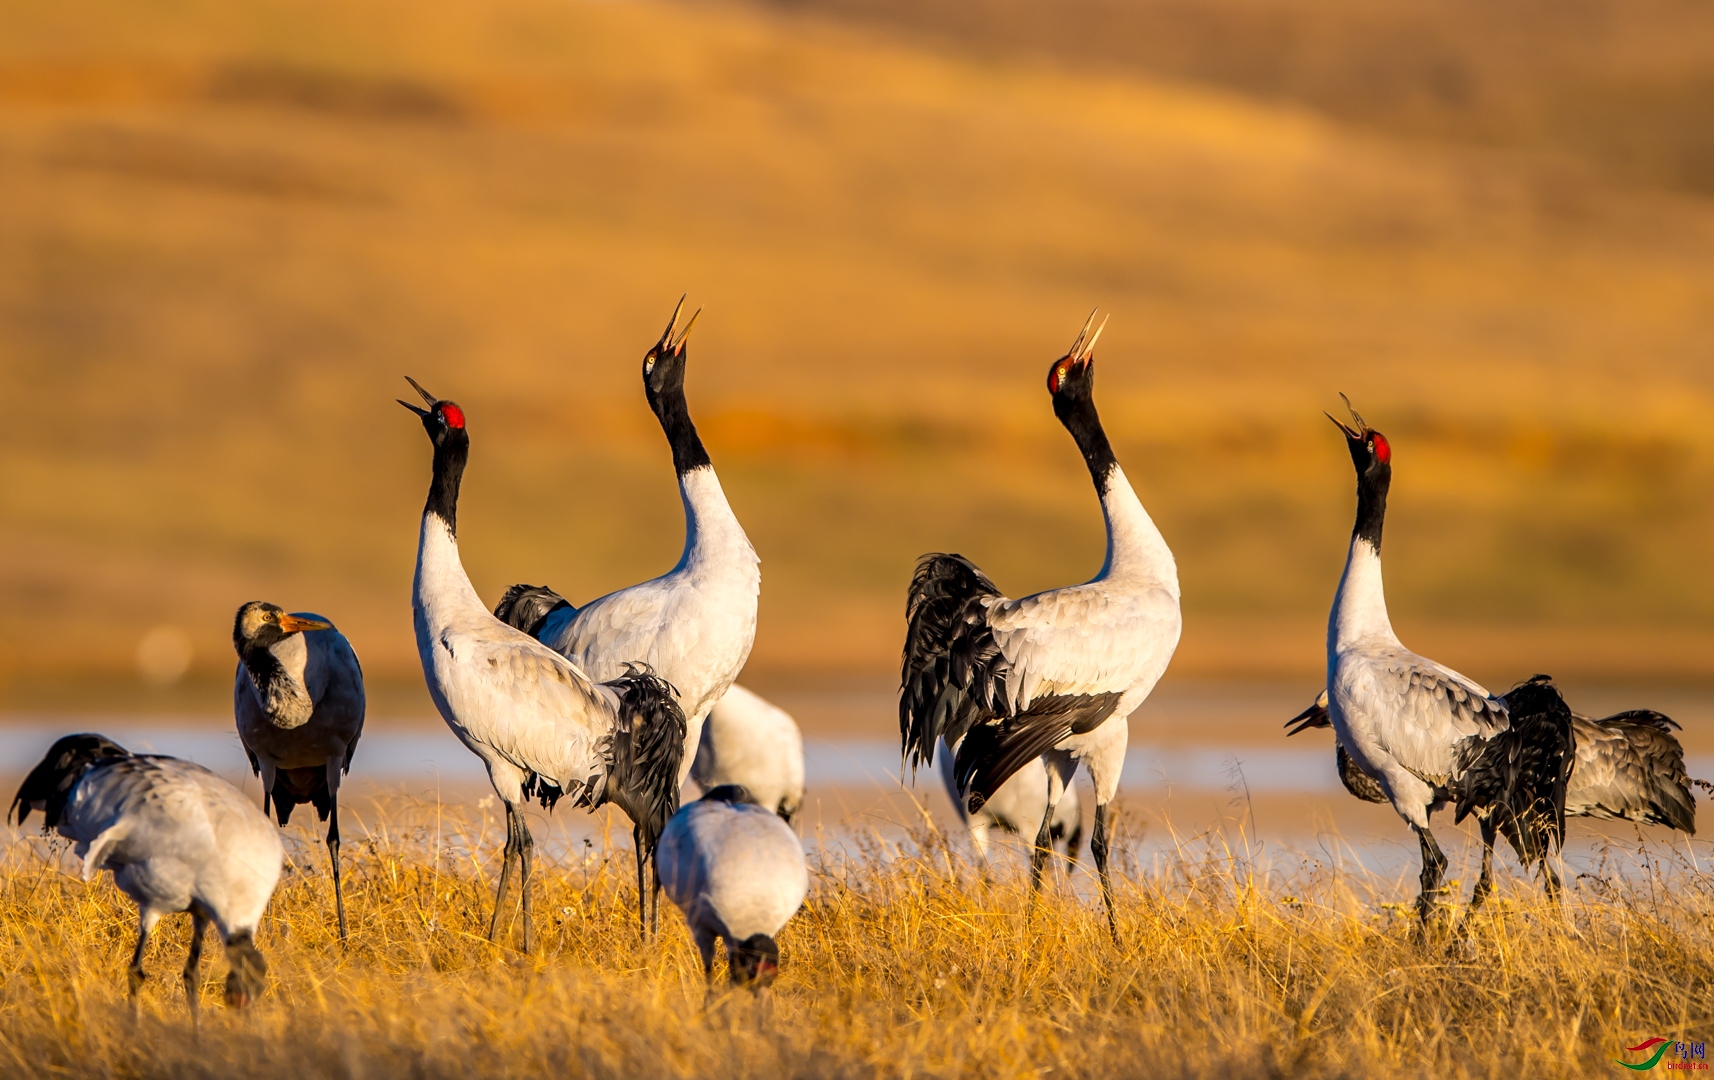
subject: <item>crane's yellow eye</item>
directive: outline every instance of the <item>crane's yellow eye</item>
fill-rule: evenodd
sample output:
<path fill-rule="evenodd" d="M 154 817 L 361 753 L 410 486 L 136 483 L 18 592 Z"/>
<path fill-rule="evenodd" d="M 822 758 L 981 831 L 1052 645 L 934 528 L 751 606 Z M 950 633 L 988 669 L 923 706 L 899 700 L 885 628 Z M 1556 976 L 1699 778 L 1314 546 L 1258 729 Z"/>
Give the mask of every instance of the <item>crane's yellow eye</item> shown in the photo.
<path fill-rule="evenodd" d="M 651 374 L 656 361 L 656 354 L 652 352 L 645 357 L 645 374 Z"/>

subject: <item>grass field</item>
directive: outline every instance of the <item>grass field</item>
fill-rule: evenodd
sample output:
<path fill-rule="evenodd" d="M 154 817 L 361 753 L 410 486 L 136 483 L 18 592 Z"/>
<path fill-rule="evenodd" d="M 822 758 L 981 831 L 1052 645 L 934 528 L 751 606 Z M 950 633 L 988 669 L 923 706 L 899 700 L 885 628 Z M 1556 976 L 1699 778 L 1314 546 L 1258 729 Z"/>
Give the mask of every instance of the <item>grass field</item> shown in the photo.
<path fill-rule="evenodd" d="M 1714 673 L 1714 361 L 1714 216 L 1695 176 L 1565 165 L 1624 156 L 1568 136 L 1538 154 L 1524 134 L 1459 139 L 1456 109 L 1425 127 L 1340 108 L 1309 92 L 1129 53 L 1078 64 L 1068 43 L 1020 51 L 998 0 L 988 39 L 915 23 L 738 6 L 571 2 L 27 3 L 0 8 L 0 661 L 0 704 L 223 712 L 231 610 L 253 596 L 332 615 L 406 711 L 425 711 L 409 631 L 408 588 L 428 447 L 393 399 L 408 372 L 469 408 L 475 445 L 461 528 L 467 565 L 485 597 L 516 580 L 549 581 L 578 602 L 666 569 L 682 541 L 666 450 L 638 393 L 636 364 L 682 290 L 707 307 L 692 344 L 691 406 L 765 568 L 758 672 L 883 673 L 897 658 L 903 585 L 922 551 L 963 550 L 1014 594 L 1082 578 L 1100 564 L 1100 519 L 1074 451 L 1049 414 L 1041 378 L 1092 305 L 1114 312 L 1102 349 L 1100 401 L 1122 459 L 1179 556 L 1187 626 L 1173 674 L 1312 676 L 1350 522 L 1350 468 L 1322 411 L 1346 390 L 1399 452 L 1387 548 L 1394 613 L 1408 643 L 1503 686 L 1522 676 L 1703 679 Z M 1579 15 L 1548 52 L 1599 72 L 1635 72 L 1662 41 L 1658 91 L 1694 114 L 1698 16 L 1661 6 L 1603 37 Z M 132 660 L 140 637 L 161 624 L 183 627 L 195 647 L 187 690 L 167 699 L 143 692 Z M 1533 102 L 1585 70 L 1568 60 L 1514 70 Z M 1649 143 L 1688 161 L 1700 126 L 1664 119 Z M 1383 40 L 1478 49 L 1476 32 L 1413 36 L 1408 20 Z M 1290 18 L 1337 29 L 1355 7 L 1304 3 Z M 1342 72 L 1351 53 L 1317 45 L 1293 62 Z"/>
<path fill-rule="evenodd" d="M 200 1032 L 193 1032 L 178 984 L 187 920 L 165 923 L 146 960 L 150 973 L 134 1024 L 125 1005 L 124 969 L 134 937 L 132 910 L 106 879 L 86 886 L 39 840 L 9 845 L 0 872 L 0 1070 L 17 1076 L 440 1076 L 749 1077 L 1233 1075 L 1612 1076 L 1619 1050 L 1653 1036 L 1701 1040 L 1714 1013 L 1713 894 L 1688 851 L 1638 860 L 1622 848 L 1572 887 L 1561 912 L 1515 877 L 1465 934 L 1419 939 L 1406 905 L 1415 883 L 1378 877 L 1327 857 L 1251 847 L 1240 836 L 1191 839 L 1141 864 L 1120 859 L 1121 948 L 1110 944 L 1099 907 L 1060 880 L 1027 920 L 1023 881 L 1003 872 L 988 885 L 928 827 L 891 842 L 858 832 L 813 854 L 810 902 L 781 936 L 783 977 L 763 1000 L 721 990 L 706 1001 L 695 951 L 670 906 L 656 944 L 638 944 L 629 852 L 590 848 L 539 863 L 536 956 L 526 957 L 485 943 L 493 844 L 472 852 L 462 839 L 500 834 L 478 811 L 420 806 L 372 824 L 371 841 L 346 845 L 351 946 L 342 952 L 333 934 L 323 851 L 302 832 L 258 940 L 271 968 L 267 997 L 241 1016 L 218 1004 L 224 963 L 210 953 Z"/>

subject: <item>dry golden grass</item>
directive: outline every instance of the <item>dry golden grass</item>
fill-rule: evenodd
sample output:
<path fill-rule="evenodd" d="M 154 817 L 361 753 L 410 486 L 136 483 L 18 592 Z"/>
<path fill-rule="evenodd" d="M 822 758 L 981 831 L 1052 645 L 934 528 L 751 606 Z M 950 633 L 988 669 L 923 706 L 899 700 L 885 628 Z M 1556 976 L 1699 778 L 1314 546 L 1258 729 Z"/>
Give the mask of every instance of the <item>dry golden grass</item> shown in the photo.
<path fill-rule="evenodd" d="M 176 978 L 185 951 L 182 919 L 159 934 L 135 1026 L 125 1006 L 123 970 L 134 934 L 130 908 L 106 880 L 86 887 L 34 839 L 13 842 L 0 869 L 0 1071 L 16 1076 L 457 1077 L 540 1075 L 617 1077 L 1175 1075 L 1609 1076 L 1616 1049 L 1654 1035 L 1702 1040 L 1714 1015 L 1714 891 L 1691 865 L 1612 854 L 1614 870 L 1583 878 L 1558 913 L 1516 880 L 1461 943 L 1421 941 L 1396 903 L 1411 897 L 1405 882 L 1288 853 L 1262 854 L 1206 837 L 1120 867 L 1122 949 L 1111 946 L 1099 908 L 1060 884 L 1026 922 L 1022 881 L 1004 874 L 987 886 L 929 830 L 896 841 L 857 837 L 813 855 L 811 900 L 782 935 L 783 977 L 763 1004 L 740 992 L 705 1001 L 695 951 L 670 907 L 657 945 L 638 945 L 628 854 L 597 849 L 543 862 L 537 884 L 539 952 L 528 959 L 484 942 L 492 845 L 474 860 L 443 842 L 483 826 L 473 816 L 422 808 L 347 846 L 352 943 L 343 953 L 332 936 L 322 851 L 302 833 L 287 875 L 258 936 L 270 964 L 270 992 L 246 1015 L 217 1005 L 220 960 L 210 962 L 201 1035 L 192 1034 Z"/>

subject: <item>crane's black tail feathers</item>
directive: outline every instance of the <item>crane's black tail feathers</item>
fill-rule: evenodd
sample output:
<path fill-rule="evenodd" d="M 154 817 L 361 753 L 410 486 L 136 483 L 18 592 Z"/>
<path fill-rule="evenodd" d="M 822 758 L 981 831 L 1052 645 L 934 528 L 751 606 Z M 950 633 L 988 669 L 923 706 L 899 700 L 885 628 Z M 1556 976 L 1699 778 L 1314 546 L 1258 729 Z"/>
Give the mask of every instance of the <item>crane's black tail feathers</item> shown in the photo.
<path fill-rule="evenodd" d="M 45 827 L 51 829 L 59 824 L 72 791 L 88 769 L 107 761 L 132 757 L 131 753 L 104 736 L 92 733 L 67 735 L 56 741 L 42 760 L 25 778 L 12 803 L 10 813 L 21 827 L 38 801 L 44 803 Z"/>
<path fill-rule="evenodd" d="M 642 664 L 627 664 L 627 674 L 605 684 L 620 695 L 620 707 L 613 730 L 605 740 L 603 755 L 607 768 L 605 784 L 597 801 L 616 801 L 641 831 L 645 856 L 652 851 L 663 828 L 678 808 L 680 770 L 687 733 L 687 722 L 673 687 Z"/>
<path fill-rule="evenodd" d="M 1644 786 L 1647 806 L 1641 815 L 1644 822 L 1663 825 L 1694 835 L 1695 827 L 1695 802 L 1691 786 L 1699 782 L 1690 780 L 1685 767 L 1682 743 L 1672 734 L 1680 726 L 1670 718 L 1654 710 L 1638 708 L 1593 721 L 1596 726 L 1623 733 L 1625 749 L 1631 760 L 1631 772 Z"/>
<path fill-rule="evenodd" d="M 911 768 L 933 763 L 936 741 L 944 735 L 949 745 L 955 744 L 978 722 L 1001 713 L 1005 699 L 1003 659 L 986 619 L 986 602 L 1003 595 L 972 562 L 956 554 L 929 554 L 920 559 L 907 593 L 907 632 L 902 655 L 899 713 L 902 754 Z"/>
<path fill-rule="evenodd" d="M 974 725 L 958 745 L 954 767 L 954 781 L 966 800 L 969 811 L 978 811 L 1017 771 L 1071 735 L 1090 732 L 1111 716 L 1123 695 L 1119 691 L 1100 694 L 1053 696 L 1037 699 L 1021 714 Z"/>
<path fill-rule="evenodd" d="M 1537 675 L 1504 695 L 1510 720 L 1507 730 L 1475 746 L 1476 759 L 1465 769 L 1457 785 L 1456 822 L 1473 811 L 1492 816 L 1525 866 L 1543 860 L 1550 849 L 1563 846 L 1566 786 L 1576 757 L 1571 712 L 1549 676 Z"/>
<path fill-rule="evenodd" d="M 296 805 L 313 804 L 320 821 L 327 821 L 333 806 L 333 796 L 327 782 L 326 766 L 319 765 L 308 767 L 276 770 L 271 799 L 280 826 L 288 824 Z"/>
<path fill-rule="evenodd" d="M 547 586 L 535 586 L 519 583 L 509 587 L 494 610 L 495 617 L 532 637 L 537 637 L 543 623 L 554 612 L 573 605 Z"/>

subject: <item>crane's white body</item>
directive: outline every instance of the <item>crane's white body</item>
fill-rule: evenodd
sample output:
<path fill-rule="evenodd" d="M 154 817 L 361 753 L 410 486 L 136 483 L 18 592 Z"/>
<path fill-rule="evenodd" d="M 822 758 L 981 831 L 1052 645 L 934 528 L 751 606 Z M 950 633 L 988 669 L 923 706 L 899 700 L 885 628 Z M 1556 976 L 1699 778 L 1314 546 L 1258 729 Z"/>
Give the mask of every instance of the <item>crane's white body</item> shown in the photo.
<path fill-rule="evenodd" d="M 682 911 L 708 970 L 716 937 L 724 940 L 729 948 L 758 934 L 773 938 L 800 908 L 808 890 L 807 865 L 801 843 L 788 825 L 773 810 L 753 804 L 702 799 L 683 806 L 664 829 L 656 855 L 659 878 L 670 900 Z"/>
<path fill-rule="evenodd" d="M 627 663 L 643 662 L 675 688 L 687 722 L 687 737 L 679 779 L 681 785 L 691 769 L 708 712 L 728 691 L 747 660 L 754 641 L 760 583 L 759 559 L 729 504 L 711 464 L 687 470 L 678 480 L 686 518 L 686 541 L 679 563 L 666 575 L 608 594 L 580 608 L 563 608 L 549 615 L 537 632 L 541 641 L 572 661 L 591 678 L 601 682 L 623 675 Z"/>
<path fill-rule="evenodd" d="M 132 756 L 90 768 L 77 783 L 56 831 L 75 842 L 85 881 L 104 869 L 112 872 L 116 886 L 138 904 L 142 932 L 146 936 L 163 915 L 199 908 L 215 925 L 224 942 L 255 931 L 281 875 L 284 851 L 278 830 L 239 790 L 199 765 L 167 757 Z"/>
<path fill-rule="evenodd" d="M 1168 666 L 1182 632 L 1179 585 L 1174 556 L 1121 469 L 1115 463 L 1101 501 L 1107 532 L 1107 554 L 1101 572 L 1085 584 L 1047 591 L 1016 600 L 997 599 L 988 606 L 988 622 L 1009 671 L 1006 683 L 1012 713 L 1022 713 L 1039 697 L 1121 694 L 1110 716 L 1090 732 L 1061 740 L 1046 759 L 1056 805 L 1080 763 L 1088 769 L 1098 806 L 1107 804 L 1116 796 L 1128 740 L 1127 718 L 1149 696 Z"/>
<path fill-rule="evenodd" d="M 949 798 L 967 829 L 979 856 L 986 859 L 991 846 L 990 832 L 995 829 L 1018 835 L 1030 842 L 1039 834 L 1043 816 L 1048 810 L 1049 780 L 1047 764 L 1039 758 L 1023 767 L 1009 779 L 975 812 L 969 811 L 957 788 L 953 764 L 955 748 L 946 747 L 943 740 L 938 769 Z M 1076 835 L 1081 823 L 1081 806 L 1075 785 L 1066 784 L 1049 828 L 1068 837 Z"/>
<path fill-rule="evenodd" d="M 804 788 L 804 760 L 802 734 L 789 714 L 741 685 L 734 684 L 710 710 L 703 727 L 690 775 L 704 792 L 729 783 L 743 786 L 757 804 L 773 810 L 789 822 L 802 804 Z M 1042 799 L 1046 800 L 1045 773 L 1042 778 Z"/>
<path fill-rule="evenodd" d="M 234 688 L 234 712 L 240 740 L 257 765 L 264 792 L 272 792 L 278 769 L 326 768 L 328 789 L 337 794 L 341 775 L 349 769 L 350 753 L 362 732 L 367 706 L 361 666 L 347 638 L 335 628 L 289 634 L 268 649 L 283 668 L 285 677 L 269 693 L 260 688 L 241 660 L 236 669 Z M 296 617 L 330 622 L 320 615 L 300 611 Z"/>
<path fill-rule="evenodd" d="M 483 761 L 497 795 L 511 807 L 523 804 L 523 787 L 530 772 L 547 778 L 569 796 L 600 783 L 603 769 L 598 740 L 611 728 L 619 703 L 617 694 L 587 677 L 576 665 L 542 643 L 496 619 L 478 597 L 462 566 L 455 537 L 445 521 L 433 513 L 424 513 L 413 591 L 413 621 L 419 654 L 431 699 L 454 735 Z"/>
<path fill-rule="evenodd" d="M 1484 740 L 1510 727 L 1505 703 L 1465 676 L 1404 648 L 1393 631 L 1386 609 L 1379 551 L 1371 541 L 1354 536 L 1330 617 L 1327 647 L 1328 714 L 1339 740 L 1360 770 L 1377 781 L 1398 814 L 1418 830 L 1428 829 L 1430 815 L 1443 801 L 1445 788 L 1459 773 L 1460 742 L 1473 736 Z"/>

